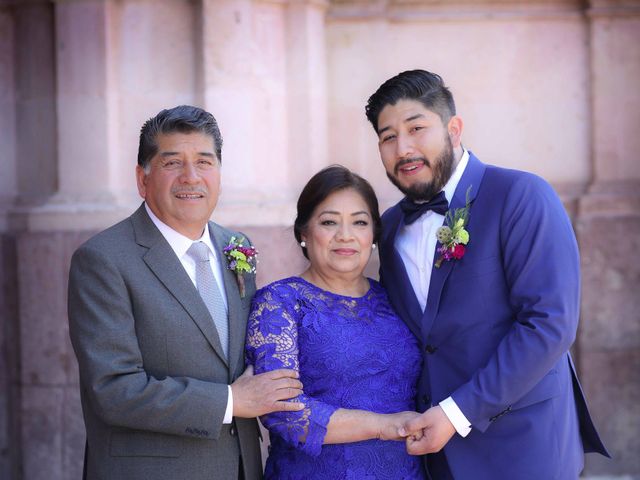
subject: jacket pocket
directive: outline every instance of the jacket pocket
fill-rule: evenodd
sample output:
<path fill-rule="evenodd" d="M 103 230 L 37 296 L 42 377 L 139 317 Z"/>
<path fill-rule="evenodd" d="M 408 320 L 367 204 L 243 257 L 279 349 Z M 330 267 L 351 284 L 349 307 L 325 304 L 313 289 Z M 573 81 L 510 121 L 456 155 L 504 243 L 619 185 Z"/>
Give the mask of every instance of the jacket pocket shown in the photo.
<path fill-rule="evenodd" d="M 151 432 L 145 432 L 133 431 L 127 432 L 113 431 L 110 436 L 110 455 L 116 457 L 139 457 L 143 456 L 154 457 L 171 457 L 175 458 L 180 456 L 181 437 Z"/>

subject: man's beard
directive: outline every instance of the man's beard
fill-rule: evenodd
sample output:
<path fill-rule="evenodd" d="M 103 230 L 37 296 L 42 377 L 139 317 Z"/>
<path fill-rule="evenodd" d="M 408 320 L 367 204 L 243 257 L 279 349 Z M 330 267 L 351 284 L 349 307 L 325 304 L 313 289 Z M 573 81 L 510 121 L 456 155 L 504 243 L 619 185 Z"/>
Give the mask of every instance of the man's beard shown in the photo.
<path fill-rule="evenodd" d="M 441 191 L 453 173 L 454 161 L 454 155 L 452 143 L 449 137 L 445 135 L 445 146 L 436 159 L 432 162 L 424 157 L 416 157 L 404 160 L 398 163 L 395 167 L 395 176 L 387 172 L 387 175 L 391 182 L 409 198 L 414 201 L 428 201 Z M 399 169 L 402 165 L 422 160 L 427 168 L 431 168 L 433 176 L 431 181 L 426 183 L 417 183 L 410 186 L 402 186 L 396 176 Z"/>

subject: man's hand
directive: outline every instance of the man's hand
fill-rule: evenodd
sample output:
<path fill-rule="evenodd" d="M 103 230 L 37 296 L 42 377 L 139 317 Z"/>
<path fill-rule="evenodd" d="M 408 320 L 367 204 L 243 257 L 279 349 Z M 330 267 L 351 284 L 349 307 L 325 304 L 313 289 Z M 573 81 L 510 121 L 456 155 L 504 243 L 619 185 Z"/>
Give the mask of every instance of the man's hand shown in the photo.
<path fill-rule="evenodd" d="M 406 441 L 407 453 L 414 455 L 420 455 L 437 452 L 441 450 L 456 432 L 455 428 L 439 405 L 430 408 L 419 417 L 411 420 L 405 423 L 404 427 L 400 429 L 399 434 L 407 437 Z"/>
<path fill-rule="evenodd" d="M 282 400 L 294 398 L 302 393 L 302 384 L 298 379 L 298 374 L 295 370 L 281 369 L 254 375 L 252 364 L 231 385 L 233 400 L 233 417 L 252 418 L 276 411 L 296 411 L 304 409 L 304 404 L 299 402 L 287 402 Z"/>
<path fill-rule="evenodd" d="M 416 420 L 422 415 L 414 411 L 405 411 L 392 414 L 383 414 L 379 415 L 381 420 L 378 429 L 377 438 L 383 440 L 405 440 L 405 436 L 399 434 L 405 424 L 412 420 Z"/>

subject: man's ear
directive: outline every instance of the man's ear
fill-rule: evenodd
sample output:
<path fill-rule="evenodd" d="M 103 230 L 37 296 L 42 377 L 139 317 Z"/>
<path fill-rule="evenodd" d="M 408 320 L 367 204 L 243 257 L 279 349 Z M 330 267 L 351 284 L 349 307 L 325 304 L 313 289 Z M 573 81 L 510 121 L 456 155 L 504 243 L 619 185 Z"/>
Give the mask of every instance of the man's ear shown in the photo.
<path fill-rule="evenodd" d="M 455 115 L 449 120 L 447 127 L 449 136 L 453 147 L 456 148 L 461 145 L 461 138 L 463 130 L 463 121 L 459 116 Z"/>
<path fill-rule="evenodd" d="M 136 167 L 136 181 L 139 194 L 142 198 L 146 198 L 146 174 L 143 168 L 139 164 Z"/>

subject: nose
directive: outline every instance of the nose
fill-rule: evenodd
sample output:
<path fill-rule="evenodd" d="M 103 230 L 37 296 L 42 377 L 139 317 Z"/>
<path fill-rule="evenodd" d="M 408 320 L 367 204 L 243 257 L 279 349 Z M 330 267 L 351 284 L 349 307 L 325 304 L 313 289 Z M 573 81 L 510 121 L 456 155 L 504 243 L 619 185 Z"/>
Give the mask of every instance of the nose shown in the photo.
<path fill-rule="evenodd" d="M 414 152 L 413 143 L 409 137 L 405 135 L 398 135 L 396 142 L 396 155 L 398 159 L 402 159 L 407 158 L 412 156 Z"/>
<path fill-rule="evenodd" d="M 199 182 L 200 178 L 199 174 L 195 165 L 189 162 L 186 162 L 183 168 L 182 173 L 180 177 L 181 183 L 195 183 Z"/>
<path fill-rule="evenodd" d="M 341 241 L 347 241 L 351 240 L 353 236 L 350 224 L 347 222 L 343 222 L 339 227 L 336 233 L 336 240 Z"/>

